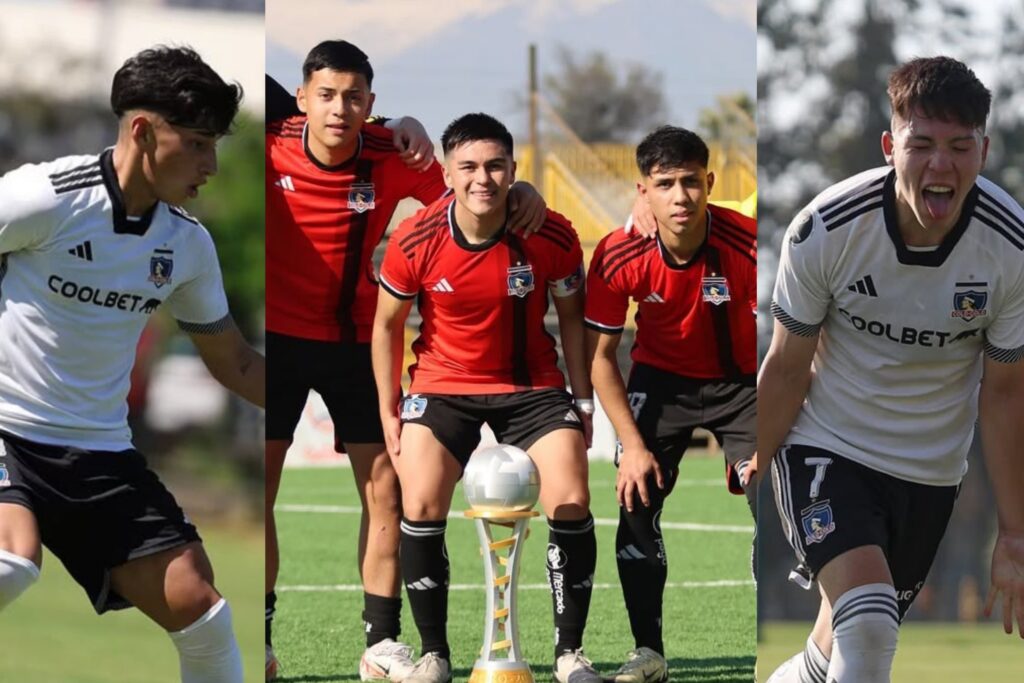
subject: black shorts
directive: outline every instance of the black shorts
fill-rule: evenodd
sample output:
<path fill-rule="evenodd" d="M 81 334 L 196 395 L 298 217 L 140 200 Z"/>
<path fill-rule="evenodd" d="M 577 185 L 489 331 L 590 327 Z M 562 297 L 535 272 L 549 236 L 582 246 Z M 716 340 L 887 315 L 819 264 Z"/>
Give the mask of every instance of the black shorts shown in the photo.
<path fill-rule="evenodd" d="M 700 427 L 710 431 L 723 449 L 730 477 L 730 487 L 734 492 L 743 493 L 731 466 L 752 457 L 756 449 L 756 379 L 753 375 L 732 381 L 691 379 L 636 362 L 632 369 L 627 387 L 627 396 L 639 431 L 648 449 L 657 459 L 666 477 L 666 494 L 670 492 L 677 476 L 680 462 L 689 444 L 694 430 Z"/>
<path fill-rule="evenodd" d="M 555 430 L 568 428 L 583 431 L 581 419 L 570 395 L 562 390 L 552 388 L 502 394 L 476 395 L 455 395 L 415 394 L 405 397 L 402 402 L 401 422 L 428 426 L 440 443 L 451 452 L 464 468 L 480 441 L 480 430 L 484 422 L 490 427 L 499 442 L 526 450 L 543 436 Z"/>
<path fill-rule="evenodd" d="M 316 391 L 323 399 L 334 425 L 336 450 L 344 453 L 344 443 L 384 443 L 384 437 L 379 414 L 378 397 L 372 369 L 370 345 L 363 343 L 328 342 L 304 339 L 266 332 L 267 383 L 266 436 L 268 440 L 291 440 L 311 390 Z"/>
<path fill-rule="evenodd" d="M 38 523 L 42 542 L 64 565 L 72 576 L 86 591 L 97 613 L 131 607 L 129 602 L 111 589 L 110 570 L 129 561 L 200 540 L 196 529 L 138 451 L 89 451 L 77 448 L 39 444 L 0 432 L 6 453 L 0 460 L 7 472 L 9 485 L 0 487 L 0 503 L 15 503 L 31 509 Z"/>
<path fill-rule="evenodd" d="M 812 580 L 829 561 L 845 552 L 861 546 L 876 545 L 885 553 L 896 591 L 901 620 L 923 585 L 947 526 L 959 486 L 931 486 L 910 482 L 882 473 L 826 450 L 808 446 L 784 446 L 773 460 L 771 470 L 776 502 L 784 531 L 801 564 L 799 573 Z"/>

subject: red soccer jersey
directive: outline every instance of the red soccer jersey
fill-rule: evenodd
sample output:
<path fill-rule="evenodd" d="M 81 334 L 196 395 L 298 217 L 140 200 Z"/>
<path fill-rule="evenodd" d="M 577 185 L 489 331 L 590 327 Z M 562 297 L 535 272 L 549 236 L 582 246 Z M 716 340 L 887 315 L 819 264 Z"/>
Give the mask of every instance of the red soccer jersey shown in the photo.
<path fill-rule="evenodd" d="M 383 235 L 400 200 L 412 196 L 426 205 L 440 198 L 446 190 L 438 163 L 422 174 L 408 168 L 393 147 L 391 131 L 381 126 L 366 124 L 362 129 L 358 151 L 353 158 L 333 168 L 324 166 L 313 157 L 305 143 L 305 116 L 296 116 L 269 124 L 266 133 L 266 330 L 311 340 L 369 342 L 376 303 L 377 288 L 371 254 Z"/>
<path fill-rule="evenodd" d="M 381 270 L 381 286 L 396 297 L 407 299 L 418 297 L 422 331 L 412 347 L 418 361 L 410 368 L 411 392 L 461 395 L 509 393 L 539 388 L 565 388 L 564 378 L 558 366 L 554 340 L 543 327 L 550 288 L 555 296 L 571 294 L 583 285 L 582 253 L 577 233 L 565 218 L 549 210 L 542 229 L 526 240 L 503 230 L 485 244 L 469 244 L 455 221 L 453 197 L 436 202 L 402 223 L 390 238 Z"/>
<path fill-rule="evenodd" d="M 756 221 L 735 211 L 709 204 L 709 235 L 693 259 L 681 266 L 667 259 L 659 239 L 649 240 L 634 232 L 616 231 L 602 238 L 595 251 L 589 271 L 585 315 L 588 328 L 615 335 L 623 331 L 630 297 L 638 302 L 636 341 L 631 353 L 632 360 L 686 377 L 701 379 L 727 378 L 756 373 Z"/>

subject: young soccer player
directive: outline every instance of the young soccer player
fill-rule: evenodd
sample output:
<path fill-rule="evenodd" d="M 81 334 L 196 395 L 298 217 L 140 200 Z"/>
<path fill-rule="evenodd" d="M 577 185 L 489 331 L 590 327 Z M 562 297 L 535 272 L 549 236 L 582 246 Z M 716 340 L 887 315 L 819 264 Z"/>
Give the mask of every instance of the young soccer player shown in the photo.
<path fill-rule="evenodd" d="M 637 188 L 657 221 L 656 239 L 650 241 L 636 231 L 614 231 L 599 241 L 587 277 L 586 324 L 593 385 L 618 435 L 616 494 L 621 507 L 616 543 L 616 560 L 635 644 L 626 662 L 610 679 L 622 683 L 652 683 L 668 680 L 662 632 L 662 605 L 668 565 L 659 522 L 664 502 L 674 486 L 680 462 L 695 427 L 706 427 L 724 447 L 730 488 L 740 493 L 739 478 L 755 450 L 756 294 L 756 222 L 747 216 L 707 203 L 715 178 L 707 169 L 709 151 L 699 136 L 687 130 L 666 125 L 647 136 L 637 148 L 636 156 L 641 178 Z M 639 304 L 636 339 L 631 354 L 634 361 L 627 386 L 619 370 L 616 355 L 631 298 Z M 746 491 L 753 512 L 753 489 Z"/>
<path fill-rule="evenodd" d="M 882 133 L 881 144 L 886 166 L 864 172 L 827 189 L 796 216 L 787 233 L 773 297 L 774 334 L 758 380 L 758 453 L 769 461 L 782 527 L 800 562 L 798 574 L 809 589 L 815 579 L 822 595 L 821 611 L 804 650 L 775 671 L 769 682 L 880 683 L 889 681 L 900 623 L 923 585 L 952 510 L 977 418 L 998 509 L 999 529 L 992 560 L 992 589 L 985 612 L 1002 592 L 1004 627 L 1010 634 L 1015 613 L 1024 636 L 1024 473 L 1017 460 L 1024 431 L 1024 211 L 1006 192 L 980 175 L 990 145 L 984 130 L 992 96 L 967 65 L 945 56 L 908 61 L 893 72 L 887 88 L 892 107 L 891 130 Z"/>
<path fill-rule="evenodd" d="M 38 579 L 42 544 L 53 552 L 87 593 L 97 613 L 135 606 L 166 630 L 179 652 L 182 683 L 242 683 L 242 668 L 228 604 L 213 585 L 213 570 L 194 526 L 132 445 L 125 404 L 136 345 L 149 316 L 161 305 L 169 310 L 197 347 L 209 370 L 224 386 L 257 405 L 265 404 L 264 359 L 245 342 L 229 313 L 214 244 L 207 230 L 181 208 L 217 170 L 216 140 L 228 133 L 241 97 L 241 88 L 226 83 L 189 48 L 155 47 L 131 57 L 114 75 L 110 103 L 119 120 L 117 144 L 97 155 L 64 157 L 48 163 L 22 166 L 0 178 L 0 250 L 3 282 L 0 291 L 0 610 Z"/>
<path fill-rule="evenodd" d="M 596 551 L 587 480 L 586 438 L 593 406 L 584 353 L 582 253 L 576 233 L 563 217 L 549 212 L 542 228 L 527 241 L 508 231 L 508 193 L 515 174 L 512 137 L 501 123 L 484 114 L 468 114 L 451 123 L 441 139 L 445 155 L 444 176 L 454 195 L 432 204 L 402 224 L 389 242 L 380 276 L 381 289 L 373 331 L 373 361 L 385 439 L 402 483 L 401 568 L 411 607 L 423 641 L 422 655 L 406 683 L 442 683 L 451 680 L 450 650 L 446 632 L 449 565 L 443 540 L 453 491 L 486 422 L 501 442 L 525 448 L 538 466 L 541 482 L 540 502 L 549 522 L 548 568 L 556 627 L 555 678 L 564 683 L 595 683 L 601 679 L 582 654 L 582 638 L 589 607 Z M 399 404 L 404 323 L 417 297 L 423 330 L 412 346 L 418 360 L 411 369 L 411 394 Z M 565 360 L 575 398 L 566 393 L 563 375 L 558 368 L 554 341 L 543 326 L 550 291 L 558 315 Z"/>

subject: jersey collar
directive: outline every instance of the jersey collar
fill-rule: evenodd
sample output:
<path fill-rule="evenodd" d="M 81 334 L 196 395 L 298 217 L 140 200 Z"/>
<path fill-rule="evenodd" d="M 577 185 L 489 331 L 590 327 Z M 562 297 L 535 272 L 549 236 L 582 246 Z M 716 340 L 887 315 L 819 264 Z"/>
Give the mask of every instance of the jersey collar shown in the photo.
<path fill-rule="evenodd" d="M 125 208 L 123 196 L 113 164 L 113 148 L 109 148 L 101 152 L 100 159 L 101 174 L 109 196 L 112 206 L 114 232 L 118 234 L 132 234 L 141 236 L 147 232 L 160 201 L 155 202 L 138 220 L 128 220 Z"/>
<path fill-rule="evenodd" d="M 467 239 L 457 223 L 455 215 L 455 208 L 456 200 L 453 199 L 449 205 L 448 210 L 448 219 L 451 236 L 457 245 L 463 249 L 468 251 L 477 252 L 485 251 L 495 245 L 505 236 L 507 228 L 507 215 L 506 218 L 506 223 L 493 235 L 484 242 L 477 244 L 470 243 Z"/>
<path fill-rule="evenodd" d="M 308 160 L 321 170 L 331 172 L 340 170 L 351 164 L 355 159 L 359 158 L 363 148 L 363 136 L 361 132 L 357 135 L 357 147 L 355 152 L 352 156 L 338 164 L 334 165 L 327 165 L 322 163 L 314 156 L 309 147 L 308 142 L 308 121 L 303 125 L 302 137 L 302 141 L 304 153 Z"/>
<path fill-rule="evenodd" d="M 895 170 L 891 170 L 887 176 L 883 188 L 883 213 L 887 232 L 895 248 L 898 261 L 905 265 L 932 267 L 941 267 L 967 229 L 972 218 L 979 191 L 976 183 L 971 189 L 966 197 L 957 222 L 935 250 L 915 251 L 907 247 L 899 231 L 896 203 L 895 184 L 896 177 Z"/>
<path fill-rule="evenodd" d="M 712 225 L 712 215 L 709 209 L 706 209 L 706 226 L 704 239 L 695 251 L 692 257 L 685 263 L 680 264 L 675 262 L 673 257 L 668 252 L 660 237 L 660 233 L 656 233 L 656 238 L 663 263 L 671 270 L 686 270 L 702 259 L 709 237 Z"/>

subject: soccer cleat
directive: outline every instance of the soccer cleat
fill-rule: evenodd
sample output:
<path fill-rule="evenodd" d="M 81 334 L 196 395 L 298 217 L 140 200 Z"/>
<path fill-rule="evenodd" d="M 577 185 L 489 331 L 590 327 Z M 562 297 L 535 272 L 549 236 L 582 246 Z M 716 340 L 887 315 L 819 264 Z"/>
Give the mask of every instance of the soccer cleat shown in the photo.
<path fill-rule="evenodd" d="M 582 649 L 574 651 L 566 652 L 559 656 L 555 663 L 554 676 L 559 683 L 603 683 L 604 678 L 596 672 L 591 663 L 584 655 Z"/>
<path fill-rule="evenodd" d="M 405 683 L 450 683 L 452 679 L 451 664 L 434 651 L 424 655 L 417 661 L 409 674 L 403 678 L 393 680 L 401 680 Z"/>
<path fill-rule="evenodd" d="M 668 679 L 668 667 L 665 658 L 657 652 L 647 647 L 640 647 L 627 653 L 628 661 L 614 673 L 605 680 L 615 683 L 665 683 Z"/>
<path fill-rule="evenodd" d="M 266 644 L 265 649 L 265 669 L 266 675 L 265 680 L 268 682 L 276 680 L 279 668 L 279 664 L 271 646 Z"/>
<path fill-rule="evenodd" d="M 414 665 L 412 658 L 413 651 L 412 647 L 388 638 L 381 641 L 366 649 L 361 659 L 359 667 L 360 679 L 364 681 L 383 680 L 390 680 L 396 683 L 405 679 L 413 669 Z"/>
<path fill-rule="evenodd" d="M 784 662 L 777 668 L 767 680 L 766 683 L 799 683 L 799 666 L 805 653 L 800 652 Z"/>

